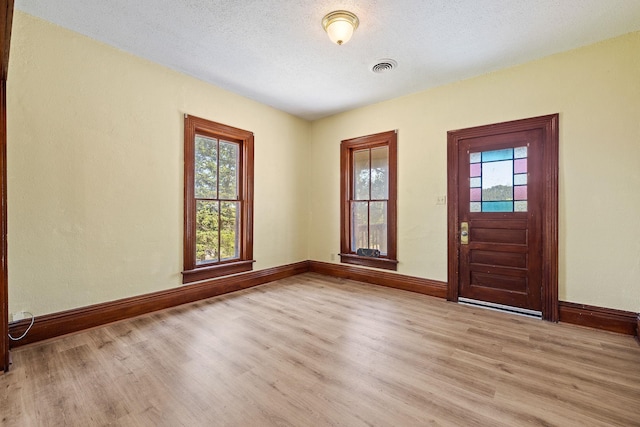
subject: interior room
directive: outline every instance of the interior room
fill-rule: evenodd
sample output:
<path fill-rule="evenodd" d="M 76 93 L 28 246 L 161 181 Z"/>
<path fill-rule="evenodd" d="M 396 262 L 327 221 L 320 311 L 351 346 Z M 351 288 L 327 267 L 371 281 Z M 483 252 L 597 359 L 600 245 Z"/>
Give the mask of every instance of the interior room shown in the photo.
<path fill-rule="evenodd" d="M 640 3 L 631 0 L 447 1 L 156 1 L 2 0 L 2 29 L 2 270 L 0 300 L 2 318 L 1 425 L 640 425 L 640 349 L 637 336 L 640 323 L 640 80 Z M 514 263 L 499 297 L 486 302 L 469 290 L 490 287 L 472 282 L 500 269 L 493 262 L 479 260 L 489 247 L 478 243 L 481 219 L 501 217 L 528 224 L 522 235 L 531 245 L 520 259 L 509 241 L 499 250 L 506 263 Z M 199 142 L 215 141 L 220 160 L 224 144 L 238 147 L 237 199 L 198 195 Z M 487 136 L 482 155 L 511 149 L 509 214 L 503 214 L 483 186 L 473 192 L 473 151 Z M 225 258 L 220 224 L 214 251 L 202 250 L 201 209 L 207 203 L 236 207 L 230 259 Z M 368 150 L 367 185 L 374 186 L 373 167 L 379 147 L 386 149 L 386 196 L 359 199 L 357 150 Z M 385 206 L 383 243 L 373 243 L 373 207 L 364 214 L 368 237 L 359 242 L 354 229 L 356 203 Z M 531 135 L 528 172 L 518 173 L 519 146 L 494 139 L 507 132 Z M 521 258 L 535 270 L 525 284 L 535 303 L 512 302 Z M 514 189 L 528 175 L 529 206 Z M 482 157 L 483 177 L 488 182 L 490 163 Z"/>

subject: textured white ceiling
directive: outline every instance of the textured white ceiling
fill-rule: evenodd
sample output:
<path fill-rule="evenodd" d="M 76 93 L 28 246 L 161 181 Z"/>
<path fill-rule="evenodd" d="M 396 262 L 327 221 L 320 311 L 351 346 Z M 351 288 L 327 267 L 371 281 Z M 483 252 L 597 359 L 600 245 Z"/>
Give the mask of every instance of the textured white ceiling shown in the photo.
<path fill-rule="evenodd" d="M 15 0 L 17 9 L 242 95 L 310 120 L 482 74 L 627 33 L 640 30 L 640 0 L 283 0 Z M 321 26 L 321 18 L 335 9 L 347 9 L 358 15 L 361 24 L 349 43 L 342 46 L 332 45 Z M 381 58 L 393 58 L 399 65 L 392 71 L 381 74 L 372 73 L 371 68 Z"/>

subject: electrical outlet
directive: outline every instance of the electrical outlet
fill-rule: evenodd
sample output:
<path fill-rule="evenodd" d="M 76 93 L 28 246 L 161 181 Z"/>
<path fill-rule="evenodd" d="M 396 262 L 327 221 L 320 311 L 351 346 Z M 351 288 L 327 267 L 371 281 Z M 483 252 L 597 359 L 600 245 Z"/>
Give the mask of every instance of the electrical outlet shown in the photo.
<path fill-rule="evenodd" d="M 28 317 L 29 317 L 27 313 L 28 312 L 22 311 L 18 311 L 20 312 L 16 312 L 11 315 L 12 318 L 11 321 L 14 322 L 22 320 Z"/>
<path fill-rule="evenodd" d="M 436 201 L 436 205 L 446 205 L 446 196 L 438 196 Z"/>
<path fill-rule="evenodd" d="M 331 261 L 335 261 L 336 254 L 332 253 L 331 252 L 330 257 Z"/>

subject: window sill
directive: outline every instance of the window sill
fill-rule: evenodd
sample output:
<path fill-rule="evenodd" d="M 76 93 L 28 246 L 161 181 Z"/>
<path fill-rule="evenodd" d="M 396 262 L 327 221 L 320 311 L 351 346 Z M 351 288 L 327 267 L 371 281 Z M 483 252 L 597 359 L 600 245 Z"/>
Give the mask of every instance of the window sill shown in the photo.
<path fill-rule="evenodd" d="M 360 256 L 353 254 L 346 254 L 340 253 L 341 262 L 344 263 L 370 267 L 383 269 L 396 271 L 398 262 L 399 261 L 386 258 L 366 257 Z"/>
<path fill-rule="evenodd" d="M 252 270 L 253 264 L 256 260 L 246 260 L 244 261 L 238 261 L 210 266 L 205 266 L 183 271 L 183 284 L 214 278 L 235 274 Z"/>

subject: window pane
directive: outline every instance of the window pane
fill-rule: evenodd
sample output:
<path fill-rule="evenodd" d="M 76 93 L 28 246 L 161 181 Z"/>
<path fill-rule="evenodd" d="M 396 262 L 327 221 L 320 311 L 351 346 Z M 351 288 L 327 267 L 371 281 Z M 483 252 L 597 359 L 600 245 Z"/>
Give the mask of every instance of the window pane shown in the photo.
<path fill-rule="evenodd" d="M 370 195 L 369 191 L 370 179 L 369 149 L 364 150 L 354 151 L 353 156 L 353 163 L 354 194 L 354 200 L 368 200 Z"/>
<path fill-rule="evenodd" d="M 480 177 L 482 173 L 482 168 L 481 163 L 473 163 L 475 164 L 470 164 L 470 177 Z"/>
<path fill-rule="evenodd" d="M 389 161 L 388 148 L 388 146 L 380 147 L 371 149 L 371 200 L 384 200 L 388 199 L 388 180 L 389 170 L 388 165 Z"/>
<path fill-rule="evenodd" d="M 219 222 L 218 205 L 218 201 L 208 201 L 196 200 L 196 265 L 204 264 L 212 262 L 216 262 L 219 260 L 218 227 Z"/>
<path fill-rule="evenodd" d="M 515 186 L 514 189 L 514 200 L 525 201 L 527 200 L 527 186 L 525 185 L 523 186 Z"/>
<path fill-rule="evenodd" d="M 495 161 L 508 160 L 513 159 L 513 151 L 512 147 L 507 149 L 495 150 L 482 152 L 482 162 L 488 162 Z"/>
<path fill-rule="evenodd" d="M 353 202 L 351 212 L 351 248 L 354 252 L 359 248 L 368 248 L 368 242 L 369 238 L 368 233 L 368 202 Z"/>
<path fill-rule="evenodd" d="M 513 201 L 494 201 L 486 202 L 482 201 L 482 212 L 513 212 Z"/>
<path fill-rule="evenodd" d="M 527 183 L 527 174 L 514 174 L 514 185 L 526 185 Z"/>
<path fill-rule="evenodd" d="M 195 138 L 195 197 L 200 198 L 217 199 L 217 139 L 196 135 Z"/>
<path fill-rule="evenodd" d="M 527 155 L 528 148 L 527 150 L 527 146 L 522 146 L 524 147 L 520 147 L 514 148 L 514 158 L 518 159 L 519 158 L 526 158 L 528 154 Z"/>
<path fill-rule="evenodd" d="M 387 255 L 387 202 L 370 202 L 370 212 L 369 219 L 370 223 L 369 228 L 369 244 L 368 248 L 373 249 L 378 249 L 382 255 Z"/>
<path fill-rule="evenodd" d="M 470 190 L 470 212 L 527 212 L 527 157 L 528 151 L 526 146 L 469 154 L 470 166 L 469 184 Z M 477 191 L 482 188 L 481 194 Z"/>
<path fill-rule="evenodd" d="M 220 140 L 219 178 L 220 182 L 219 187 L 219 199 L 234 200 L 238 200 L 238 183 L 239 161 L 239 144 Z"/>
<path fill-rule="evenodd" d="M 526 174 L 527 172 L 527 159 L 525 158 L 521 158 L 523 159 L 518 159 L 514 161 L 514 173 L 519 174 Z"/>
<path fill-rule="evenodd" d="M 239 246 L 238 242 L 239 234 L 239 224 L 240 202 L 221 202 L 220 223 L 220 256 L 221 260 L 233 259 L 239 257 Z"/>
<path fill-rule="evenodd" d="M 502 201 L 513 200 L 513 160 L 502 161 L 483 163 L 482 178 L 482 201 Z"/>
<path fill-rule="evenodd" d="M 517 212 L 526 212 L 527 210 L 527 201 L 515 201 L 514 204 L 514 211 Z"/>

